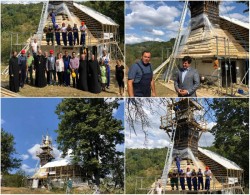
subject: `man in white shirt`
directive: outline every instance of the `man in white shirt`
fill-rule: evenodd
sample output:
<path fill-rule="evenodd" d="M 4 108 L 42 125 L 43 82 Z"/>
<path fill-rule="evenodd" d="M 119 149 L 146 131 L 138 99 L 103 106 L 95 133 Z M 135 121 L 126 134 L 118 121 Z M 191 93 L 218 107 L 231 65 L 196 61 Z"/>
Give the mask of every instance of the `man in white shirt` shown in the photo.
<path fill-rule="evenodd" d="M 35 57 L 37 53 L 38 44 L 36 38 L 35 38 L 33 42 L 31 44 L 32 51 L 33 55 L 33 57 Z"/>
<path fill-rule="evenodd" d="M 81 34 L 80 45 L 86 46 L 85 45 L 85 36 L 87 35 L 85 35 L 87 28 L 84 21 L 82 21 L 81 24 L 80 28 Z"/>
<path fill-rule="evenodd" d="M 212 173 L 208 166 L 206 166 L 206 171 L 204 171 L 205 179 L 205 190 L 210 190 L 210 178 L 212 174 Z"/>

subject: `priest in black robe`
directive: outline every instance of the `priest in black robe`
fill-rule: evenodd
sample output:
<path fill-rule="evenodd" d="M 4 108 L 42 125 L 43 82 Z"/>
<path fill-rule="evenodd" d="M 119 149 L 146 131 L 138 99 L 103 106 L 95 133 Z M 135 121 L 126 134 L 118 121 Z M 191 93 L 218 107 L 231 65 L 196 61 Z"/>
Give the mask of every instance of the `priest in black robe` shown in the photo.
<path fill-rule="evenodd" d="M 35 76 L 35 86 L 40 87 L 45 87 L 46 85 L 46 80 L 45 76 L 46 68 L 46 60 L 44 56 L 43 57 L 41 49 L 39 49 L 38 54 L 35 58 L 34 62 Z"/>
<path fill-rule="evenodd" d="M 90 92 L 95 93 L 100 93 L 101 91 L 101 82 L 100 77 L 101 73 L 99 65 L 97 60 L 96 60 L 94 55 L 92 55 L 91 60 L 89 62 L 89 67 L 88 65 L 89 71 L 89 76 L 88 80 L 89 86 L 88 84 L 89 90 Z"/>
<path fill-rule="evenodd" d="M 80 60 L 78 74 L 79 72 L 78 88 L 84 91 L 88 91 L 88 65 L 86 60 L 85 59 L 85 54 L 82 54 Z"/>
<path fill-rule="evenodd" d="M 20 68 L 18 64 L 17 52 L 15 51 L 14 51 L 12 56 L 9 61 L 9 87 L 10 91 L 17 92 L 19 92 L 19 76 Z"/>

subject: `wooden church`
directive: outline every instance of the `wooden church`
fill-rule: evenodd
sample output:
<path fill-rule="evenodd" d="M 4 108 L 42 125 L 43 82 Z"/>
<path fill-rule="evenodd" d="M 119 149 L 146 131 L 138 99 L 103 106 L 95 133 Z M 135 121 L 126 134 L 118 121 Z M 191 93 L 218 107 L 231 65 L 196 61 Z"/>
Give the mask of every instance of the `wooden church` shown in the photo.
<path fill-rule="evenodd" d="M 239 84 L 241 81 L 248 86 L 249 52 L 249 23 L 245 23 L 225 16 L 221 16 L 219 8 L 221 1 L 189 1 L 189 7 L 191 15 L 191 20 L 187 32 L 182 38 L 177 54 L 177 58 L 180 59 L 187 55 L 191 56 L 193 59 L 192 66 L 197 69 L 201 76 L 216 80 L 220 77 L 222 86 L 226 85 L 230 86 L 231 82 Z M 215 62 L 220 67 L 217 70 L 214 68 Z"/>

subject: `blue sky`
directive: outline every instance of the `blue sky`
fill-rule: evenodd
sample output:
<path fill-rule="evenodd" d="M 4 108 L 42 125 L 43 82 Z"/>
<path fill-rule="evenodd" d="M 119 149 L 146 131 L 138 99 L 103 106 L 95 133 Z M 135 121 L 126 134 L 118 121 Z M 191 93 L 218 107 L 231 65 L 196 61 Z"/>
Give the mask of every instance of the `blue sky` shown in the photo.
<path fill-rule="evenodd" d="M 125 40 L 126 44 L 130 44 L 143 42 L 148 41 L 167 41 L 172 38 L 176 38 L 175 37 L 178 31 L 180 18 L 183 10 L 184 2 L 180 2 L 176 0 L 176 1 L 126 1 L 125 18 Z M 241 3 L 237 3 L 234 1 L 223 1 L 220 5 L 220 15 L 227 16 L 227 17 L 237 19 L 243 22 L 249 22 L 249 13 L 243 13 L 243 10 L 248 9 L 245 5 Z M 185 21 L 184 27 L 187 27 L 190 19 L 190 14 L 189 9 Z"/>
<path fill-rule="evenodd" d="M 56 159 L 59 159 L 61 152 L 57 148 L 56 140 L 57 134 L 53 131 L 57 129 L 59 121 L 57 116 L 55 112 L 56 106 L 63 100 L 59 98 L 1 98 L 1 126 L 5 131 L 9 132 L 14 135 L 16 144 L 15 147 L 18 153 L 16 156 L 22 159 L 22 169 L 28 174 L 32 175 L 38 162 L 38 158 L 36 156 L 36 152 L 39 147 L 40 142 L 41 144 L 42 135 L 46 135 L 48 128 L 48 132 L 52 139 L 54 149 L 53 153 L 54 152 Z M 124 121 L 124 103 L 125 102 L 121 101 L 120 107 L 113 112 L 114 117 L 123 121 Z M 123 145 L 116 147 L 120 150 L 123 150 Z"/>

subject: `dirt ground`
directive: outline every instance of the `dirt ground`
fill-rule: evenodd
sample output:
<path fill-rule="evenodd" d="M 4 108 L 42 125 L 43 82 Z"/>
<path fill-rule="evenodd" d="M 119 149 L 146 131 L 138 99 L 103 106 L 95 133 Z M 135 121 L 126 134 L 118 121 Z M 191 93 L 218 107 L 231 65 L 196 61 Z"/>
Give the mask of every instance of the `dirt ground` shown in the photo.
<path fill-rule="evenodd" d="M 1 194 L 52 194 L 55 192 L 50 192 L 50 191 L 43 189 L 33 189 L 21 187 L 20 188 L 14 187 L 1 187 Z"/>
<path fill-rule="evenodd" d="M 38 88 L 27 84 L 22 88 L 20 88 L 20 92 L 18 93 L 20 96 L 27 97 L 121 97 L 119 93 L 119 88 L 116 80 L 115 79 L 115 61 L 111 61 L 110 66 L 111 64 L 111 67 L 110 88 L 98 94 L 91 93 L 76 89 L 72 87 L 72 80 L 71 83 L 71 87 L 57 86 L 47 86 L 43 88 Z M 2 75 L 1 80 L 1 86 L 4 88 L 9 89 L 9 76 L 6 77 L 6 75 Z M 3 65 L 2 70 L 2 72 L 5 68 Z"/>

